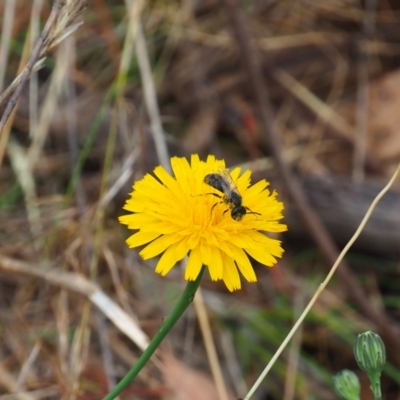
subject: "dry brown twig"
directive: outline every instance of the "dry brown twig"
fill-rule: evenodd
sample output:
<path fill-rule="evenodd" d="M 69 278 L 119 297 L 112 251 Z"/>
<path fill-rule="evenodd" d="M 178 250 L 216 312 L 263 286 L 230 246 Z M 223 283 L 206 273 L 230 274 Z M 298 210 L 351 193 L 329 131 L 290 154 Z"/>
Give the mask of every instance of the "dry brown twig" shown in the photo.
<path fill-rule="evenodd" d="M 61 42 L 75 31 L 83 22 L 81 21 L 76 21 L 79 16 L 86 7 L 86 0 L 56 0 L 53 5 L 50 15 L 34 48 L 27 64 L 23 70 L 0 96 L 0 106 L 8 99 L 8 103 L 3 113 L 0 123 L 0 135 L 15 106 L 23 89 L 25 84 L 32 74 L 43 66 L 44 57 Z"/>

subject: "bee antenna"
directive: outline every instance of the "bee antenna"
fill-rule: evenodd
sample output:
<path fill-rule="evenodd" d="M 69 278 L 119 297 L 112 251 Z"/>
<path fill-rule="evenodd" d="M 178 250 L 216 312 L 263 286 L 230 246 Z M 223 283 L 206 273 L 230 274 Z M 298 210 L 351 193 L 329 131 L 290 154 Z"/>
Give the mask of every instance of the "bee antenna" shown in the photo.
<path fill-rule="evenodd" d="M 250 209 L 251 208 L 245 207 L 247 211 L 248 214 L 262 215 L 261 213 L 255 212 Z"/>

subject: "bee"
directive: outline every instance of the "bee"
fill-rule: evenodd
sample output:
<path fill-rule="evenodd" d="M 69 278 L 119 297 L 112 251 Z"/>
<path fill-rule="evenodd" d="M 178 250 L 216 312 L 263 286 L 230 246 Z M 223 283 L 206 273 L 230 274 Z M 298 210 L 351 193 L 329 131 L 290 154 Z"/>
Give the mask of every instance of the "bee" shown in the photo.
<path fill-rule="evenodd" d="M 225 203 L 228 207 L 223 214 L 231 210 L 231 218 L 237 221 L 241 221 L 246 214 L 252 214 L 261 215 L 260 213 L 254 212 L 247 207 L 242 205 L 242 197 L 240 194 L 227 169 L 222 169 L 217 172 L 207 174 L 204 178 L 205 183 L 224 194 L 220 195 L 216 193 L 207 193 L 223 200 L 214 204 L 211 209 L 211 212 L 217 204 Z"/>

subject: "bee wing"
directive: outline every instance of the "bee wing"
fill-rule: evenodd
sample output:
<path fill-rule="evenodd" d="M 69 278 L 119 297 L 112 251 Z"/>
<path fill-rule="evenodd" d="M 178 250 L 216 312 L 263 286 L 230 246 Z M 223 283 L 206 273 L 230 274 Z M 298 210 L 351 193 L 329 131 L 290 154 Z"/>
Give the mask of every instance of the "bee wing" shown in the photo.
<path fill-rule="evenodd" d="M 225 193 L 226 196 L 230 197 L 232 193 L 238 193 L 237 188 L 230 174 L 228 169 L 220 168 L 206 175 L 205 182 L 219 191 Z"/>
<path fill-rule="evenodd" d="M 220 168 L 222 169 L 218 171 L 224 178 L 225 185 L 226 185 L 228 190 L 231 192 L 238 192 L 238 191 L 237 187 L 232 178 L 228 169 L 224 169 Z"/>

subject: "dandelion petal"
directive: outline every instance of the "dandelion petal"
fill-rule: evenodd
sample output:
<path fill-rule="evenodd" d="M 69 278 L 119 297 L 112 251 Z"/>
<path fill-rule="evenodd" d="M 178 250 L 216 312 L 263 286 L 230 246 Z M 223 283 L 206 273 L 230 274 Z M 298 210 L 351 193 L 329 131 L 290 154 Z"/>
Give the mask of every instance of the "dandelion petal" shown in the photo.
<path fill-rule="evenodd" d="M 237 265 L 240 271 L 246 280 L 250 282 L 256 282 L 257 280 L 254 270 L 249 259 L 247 255 L 242 249 L 236 248 L 234 246 L 234 258 Z"/>
<path fill-rule="evenodd" d="M 202 264 L 203 266 L 202 260 L 202 256 L 199 247 L 198 247 L 194 249 L 193 249 L 190 253 L 186 267 L 185 274 L 185 279 L 191 281 L 195 280 L 198 276 L 201 270 Z"/>
<path fill-rule="evenodd" d="M 264 247 L 258 246 L 260 247 L 252 246 L 254 247 L 245 248 L 245 251 L 253 258 L 257 261 L 262 264 L 270 267 L 276 264 L 277 260 L 276 260 L 275 256 L 280 257 L 282 253 L 282 249 L 280 246 L 279 241 L 276 241 L 275 246 Z"/>
<path fill-rule="evenodd" d="M 223 266 L 221 254 L 220 250 L 217 247 L 213 246 L 209 246 L 210 252 L 210 259 L 209 264 L 207 264 L 209 268 L 209 272 L 212 280 L 216 281 L 217 280 L 221 280 L 223 277 Z"/>
<path fill-rule="evenodd" d="M 241 282 L 239 273 L 236 265 L 235 264 L 233 259 L 225 254 L 222 254 L 223 270 L 223 281 L 230 292 L 241 289 Z"/>
<path fill-rule="evenodd" d="M 154 239 L 158 238 L 161 234 L 157 232 L 137 232 L 126 240 L 128 247 L 132 248 L 140 246 L 153 241 Z"/>
<path fill-rule="evenodd" d="M 187 253 L 187 248 L 180 243 L 178 243 L 169 247 L 163 254 L 160 259 L 156 267 L 155 272 L 160 274 L 164 276 L 170 271 L 175 264 L 183 259 Z"/>
<path fill-rule="evenodd" d="M 160 237 L 152 242 L 141 251 L 140 254 L 141 255 L 143 259 L 148 259 L 156 256 L 160 254 L 167 249 L 167 248 L 180 240 L 180 237 L 176 235 L 172 234 L 168 235 L 165 235 Z"/>

